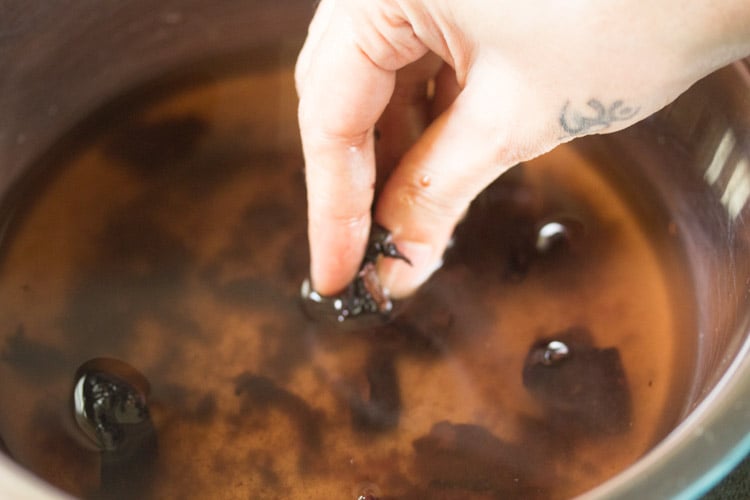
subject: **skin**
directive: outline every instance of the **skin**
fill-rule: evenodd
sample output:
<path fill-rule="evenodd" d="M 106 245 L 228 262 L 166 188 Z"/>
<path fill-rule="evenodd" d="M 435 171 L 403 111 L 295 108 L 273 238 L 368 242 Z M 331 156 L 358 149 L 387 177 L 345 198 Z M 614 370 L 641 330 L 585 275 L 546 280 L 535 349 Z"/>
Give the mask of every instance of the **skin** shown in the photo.
<path fill-rule="evenodd" d="M 392 231 L 395 244 L 414 264 L 384 258 L 379 267 L 380 278 L 395 297 L 408 295 L 435 271 L 455 226 L 471 201 L 482 189 L 513 165 L 533 158 L 581 135 L 619 131 L 659 110 L 708 73 L 750 53 L 750 3 L 746 0 L 661 0 L 657 2 L 577 0 L 569 2 L 534 0 L 523 2 L 472 0 L 321 0 L 296 66 L 300 126 L 306 169 L 312 283 L 323 296 L 339 292 L 356 274 L 364 254 L 374 205 L 374 220 Z M 380 173 L 376 168 L 374 129 L 379 119 L 385 133 L 379 146 Z"/>

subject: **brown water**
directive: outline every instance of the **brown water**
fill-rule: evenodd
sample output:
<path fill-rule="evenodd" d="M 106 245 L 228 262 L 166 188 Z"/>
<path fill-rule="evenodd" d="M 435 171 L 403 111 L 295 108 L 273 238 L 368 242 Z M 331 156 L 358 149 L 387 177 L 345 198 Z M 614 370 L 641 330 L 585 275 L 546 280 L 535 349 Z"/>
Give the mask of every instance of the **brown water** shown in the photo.
<path fill-rule="evenodd" d="M 299 305 L 299 288 L 308 266 L 302 161 L 296 129 L 292 67 L 286 66 L 246 72 L 231 71 L 214 78 L 180 79 L 128 97 L 87 121 L 41 158 L 35 178 L 18 187 L 5 205 L 8 222 L 0 266 L 0 434 L 9 455 L 51 483 L 75 495 L 90 497 L 309 499 L 415 499 L 566 498 L 594 486 L 635 461 L 668 431 L 684 405 L 694 334 L 682 300 L 686 279 L 674 272 L 678 240 L 658 213 L 645 220 L 649 207 L 633 205 L 601 167 L 570 145 L 509 172 L 476 201 L 441 269 L 412 300 L 399 305 L 395 321 L 381 328 L 348 333 L 307 320 Z M 87 360 L 114 357 L 137 369 L 151 384 L 148 402 L 155 439 L 126 466 L 113 465 L 120 457 L 97 450 L 77 429 L 72 410 L 73 375 Z M 552 236 L 537 244 L 539 229 L 552 222 Z"/>

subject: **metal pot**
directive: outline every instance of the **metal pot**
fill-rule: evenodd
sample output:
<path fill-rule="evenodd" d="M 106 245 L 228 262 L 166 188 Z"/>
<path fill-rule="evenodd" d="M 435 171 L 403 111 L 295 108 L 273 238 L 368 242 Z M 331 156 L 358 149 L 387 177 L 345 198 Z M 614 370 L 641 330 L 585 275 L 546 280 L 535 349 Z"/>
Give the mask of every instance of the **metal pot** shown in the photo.
<path fill-rule="evenodd" d="M 591 139 L 585 144 L 592 154 L 627 158 L 634 185 L 650 184 L 658 202 L 670 213 L 686 249 L 696 296 L 699 330 L 698 351 L 688 400 L 678 425 L 656 446 L 631 467 L 588 493 L 583 498 L 692 497 L 702 494 L 737 464 L 750 448 L 750 306 L 750 221 L 746 200 L 750 197 L 750 61 L 741 61 L 710 76 L 657 115 L 606 140 Z M 59 135 L 108 99 L 149 78 L 187 63 L 287 39 L 291 50 L 298 49 L 315 6 L 306 0 L 260 0 L 253 2 L 170 0 L 157 4 L 140 0 L 130 2 L 81 0 L 49 3 L 5 2 L 0 24 L 0 197 L 23 174 L 38 153 L 48 148 Z M 4 498 L 58 498 L 62 495 L 0 454 L 0 495 Z"/>

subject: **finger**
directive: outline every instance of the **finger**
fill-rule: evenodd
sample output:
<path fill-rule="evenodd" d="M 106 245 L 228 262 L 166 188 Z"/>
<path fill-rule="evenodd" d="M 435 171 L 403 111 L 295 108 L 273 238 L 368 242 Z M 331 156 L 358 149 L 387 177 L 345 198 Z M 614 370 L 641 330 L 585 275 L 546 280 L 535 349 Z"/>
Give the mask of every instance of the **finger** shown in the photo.
<path fill-rule="evenodd" d="M 505 88 L 495 79 L 476 78 L 456 100 L 428 129 L 420 140 L 408 153 L 389 179 L 377 203 L 376 220 L 391 230 L 397 247 L 412 261 L 412 266 L 392 259 L 384 259 L 379 270 L 383 283 L 395 297 L 407 296 L 440 265 L 442 255 L 455 226 L 474 197 L 500 174 L 520 161 L 527 160 L 548 150 L 557 143 L 555 124 L 546 118 L 536 120 L 545 110 L 521 109 L 522 95 L 518 88 L 506 82 Z M 485 96 L 503 96 L 502 101 L 490 102 Z M 496 89 L 485 88 L 487 84 L 500 86 Z"/>
<path fill-rule="evenodd" d="M 368 237 L 375 178 L 372 127 L 393 88 L 393 76 L 375 67 L 353 50 L 348 50 L 342 45 L 331 49 L 327 40 L 322 40 L 315 52 L 319 54 L 334 52 L 334 56 L 315 55 L 316 64 L 308 69 L 303 89 L 300 93 L 299 120 L 303 147 L 308 200 L 308 232 L 311 256 L 311 277 L 314 288 L 323 295 L 333 294 L 344 288 L 357 271 Z M 332 76 L 346 74 L 350 79 L 345 87 L 340 80 Z"/>
<path fill-rule="evenodd" d="M 298 56 L 295 69 L 295 81 L 298 93 L 299 94 L 303 83 L 309 71 L 311 60 L 311 55 L 317 48 L 324 34 L 327 30 L 334 11 L 334 2 L 330 0 L 321 0 L 318 5 L 308 28 L 307 36 Z"/>
<path fill-rule="evenodd" d="M 404 60 L 389 56 L 389 48 L 383 49 L 380 33 L 367 30 L 367 19 L 353 17 L 362 13 L 345 10 L 359 4 L 337 3 L 344 6 L 332 12 L 316 46 L 311 44 L 306 56 L 316 62 L 300 70 L 299 93 L 299 121 L 306 166 L 306 178 L 308 193 L 308 229 L 311 257 L 311 276 L 315 289 L 323 295 L 332 294 L 344 288 L 356 273 L 362 258 L 368 235 L 375 177 L 372 128 L 393 93 L 396 68 L 421 56 L 425 51 L 407 54 Z M 353 31 L 351 23 L 359 23 L 364 28 Z"/>

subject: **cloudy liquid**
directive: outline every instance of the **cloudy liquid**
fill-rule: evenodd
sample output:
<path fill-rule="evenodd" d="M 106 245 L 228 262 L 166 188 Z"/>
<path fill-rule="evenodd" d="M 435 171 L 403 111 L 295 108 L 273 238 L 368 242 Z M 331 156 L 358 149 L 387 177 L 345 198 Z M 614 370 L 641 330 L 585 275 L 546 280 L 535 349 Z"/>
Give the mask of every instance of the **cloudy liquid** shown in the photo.
<path fill-rule="evenodd" d="M 595 486 L 630 465 L 665 435 L 685 405 L 695 334 L 684 303 L 686 278 L 679 273 L 677 236 L 655 221 L 669 219 L 637 206 L 573 143 L 507 173 L 477 200 L 461 227 L 440 271 L 382 327 L 350 332 L 309 320 L 300 307 L 299 288 L 308 271 L 303 164 L 296 129 L 292 66 L 288 64 L 251 71 L 229 71 L 215 78 L 181 79 L 133 94 L 88 120 L 41 158 L 35 179 L 20 184 L 4 206 L 8 227 L 0 250 L 0 435 L 7 454 L 51 484 L 79 497 L 104 498 L 129 493 L 133 498 L 376 499 L 567 498 Z M 114 357 L 137 369 L 151 383 L 148 404 L 157 444 L 132 469 L 124 469 L 117 493 L 107 494 L 111 458 L 82 437 L 71 412 L 74 374 L 88 359 Z M 539 339 L 565 339 L 570 331 L 586 333 L 594 362 L 567 366 L 567 382 L 604 380 L 600 386 L 563 387 L 584 406 L 568 405 L 554 385 L 556 367 L 524 382 L 524 366 Z M 611 390 L 606 381 L 616 377 L 621 400 L 598 414 L 588 400 Z M 538 243 L 540 229 L 558 222 L 563 239 Z"/>

